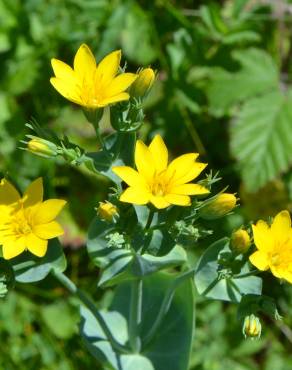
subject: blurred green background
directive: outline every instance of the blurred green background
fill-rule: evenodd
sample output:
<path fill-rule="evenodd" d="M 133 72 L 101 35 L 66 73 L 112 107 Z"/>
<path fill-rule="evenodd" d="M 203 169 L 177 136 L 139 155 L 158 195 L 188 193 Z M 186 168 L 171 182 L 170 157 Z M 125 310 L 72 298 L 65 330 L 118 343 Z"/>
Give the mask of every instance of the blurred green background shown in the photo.
<path fill-rule="evenodd" d="M 292 2 L 280 0 L 171 1 L 93 0 L 0 0 L 0 64 L 1 68 L 0 113 L 0 174 L 9 178 L 23 190 L 31 180 L 39 176 L 44 177 L 47 195 L 67 198 L 69 205 L 61 221 L 67 230 L 63 242 L 69 263 L 68 273 L 75 282 L 90 291 L 101 307 L 106 306 L 111 297 L 111 291 L 104 292 L 96 289 L 98 273 L 90 263 L 83 248 L 86 229 L 95 212 L 94 207 L 107 196 L 109 183 L 102 178 L 93 176 L 82 168 L 70 167 L 61 160 L 51 161 L 39 158 L 18 149 L 20 140 L 29 132 L 24 124 L 34 117 L 42 126 L 51 128 L 60 135 L 66 134 L 71 141 L 89 150 L 95 147 L 94 132 L 83 116 L 80 108 L 63 99 L 50 85 L 49 79 L 52 74 L 50 59 L 56 57 L 70 64 L 78 47 L 84 42 L 89 45 L 99 61 L 107 52 L 121 48 L 129 70 L 134 72 L 141 66 L 151 66 L 159 72 L 157 81 L 145 104 L 146 121 L 141 131 L 141 137 L 146 140 L 158 132 L 163 135 L 173 155 L 197 150 L 214 172 L 219 171 L 222 179 L 217 189 L 227 186 L 241 198 L 241 208 L 218 225 L 213 237 L 217 238 L 228 234 L 244 222 L 270 216 L 285 208 L 291 210 L 292 188 L 292 92 L 291 88 L 292 74 Z M 49 278 L 42 282 L 30 286 L 18 285 L 0 304 L 0 370 L 70 370 L 99 368 L 95 361 L 86 351 L 78 335 L 78 319 L 77 302 Z M 292 370 L 291 347 L 292 343 L 291 288 L 283 286 L 267 275 L 265 290 L 277 297 L 280 312 L 284 317 L 283 321 L 276 324 L 263 317 L 263 337 L 258 341 L 244 340 L 241 333 L 241 323 L 237 321 L 235 305 L 208 301 L 197 296 L 197 319 L 194 346 L 191 356 L 190 370 Z M 191 253 L 197 259 L 208 240 L 201 245 L 193 246 Z"/>

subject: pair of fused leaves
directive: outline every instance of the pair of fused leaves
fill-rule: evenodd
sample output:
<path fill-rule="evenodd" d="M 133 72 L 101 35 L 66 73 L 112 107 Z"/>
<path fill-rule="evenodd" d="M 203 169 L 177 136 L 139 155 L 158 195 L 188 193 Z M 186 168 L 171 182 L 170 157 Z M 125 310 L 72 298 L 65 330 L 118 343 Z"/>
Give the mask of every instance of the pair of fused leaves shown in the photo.
<path fill-rule="evenodd" d="M 232 256 L 232 253 L 229 247 L 229 238 L 224 238 L 212 244 L 204 253 L 197 264 L 195 276 L 195 284 L 197 289 L 200 294 L 209 298 L 239 303 L 243 296 L 250 294 L 257 295 L 261 295 L 262 289 L 262 279 L 255 276 L 246 276 L 250 271 L 248 262 L 244 261 L 244 256 L 239 256 L 232 262 L 233 268 L 225 268 L 224 258 L 228 262 L 228 258 Z"/>
<path fill-rule="evenodd" d="M 96 217 L 93 221 L 89 229 L 87 246 L 88 252 L 91 258 L 96 265 L 102 268 L 102 274 L 99 281 L 99 285 L 110 285 L 137 278 L 141 278 L 167 268 L 182 265 L 187 259 L 185 250 L 171 239 L 167 233 L 157 230 L 146 234 L 138 222 L 131 235 L 124 235 L 116 231 L 119 225 L 109 223 Z M 139 252 L 146 247 L 149 250 L 155 250 L 157 254 L 153 255 L 146 252 L 142 254 Z M 141 207 L 136 207 L 139 211 Z"/>
<path fill-rule="evenodd" d="M 111 346 L 98 323 L 92 313 L 85 308 L 81 306 L 81 315 L 82 319 L 80 327 L 81 334 L 90 353 L 100 362 L 108 364 L 110 368 L 121 370 L 162 370 L 167 369 L 186 370 L 188 366 L 190 349 L 192 343 L 194 314 L 193 299 L 193 287 L 190 279 L 184 281 L 176 290 L 174 296 L 155 337 L 148 345 L 143 347 L 143 340 L 149 332 L 160 309 L 165 293 L 174 280 L 174 276 L 159 272 L 143 279 L 142 306 L 142 320 L 140 328 L 140 334 L 142 341 L 142 354 L 119 354 Z M 129 314 L 129 298 L 131 294 L 131 287 L 129 282 L 123 282 L 117 289 L 110 311 L 102 311 L 101 313 L 115 339 L 122 345 L 128 344 L 129 340 L 128 330 Z"/>
<path fill-rule="evenodd" d="M 279 68 L 269 54 L 262 50 L 253 48 L 240 51 L 235 51 L 231 54 L 234 60 L 239 66 L 238 72 L 231 72 L 218 67 L 205 70 L 209 79 L 206 85 L 206 91 L 209 102 L 210 113 L 218 117 L 229 114 L 233 117 L 230 126 L 231 137 L 230 138 L 231 152 L 238 161 L 239 168 L 246 188 L 252 192 L 260 188 L 280 174 L 287 170 L 292 161 L 291 149 L 292 141 L 292 91 L 281 79 Z"/>

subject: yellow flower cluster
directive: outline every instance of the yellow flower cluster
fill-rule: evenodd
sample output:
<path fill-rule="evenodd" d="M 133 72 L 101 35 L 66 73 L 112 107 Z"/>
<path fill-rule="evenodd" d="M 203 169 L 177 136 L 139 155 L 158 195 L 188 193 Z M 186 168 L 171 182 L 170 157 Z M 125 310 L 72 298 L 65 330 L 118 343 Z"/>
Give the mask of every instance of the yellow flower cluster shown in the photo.
<path fill-rule="evenodd" d="M 55 219 L 66 203 L 64 200 L 54 199 L 43 201 L 43 186 L 42 179 L 38 178 L 27 188 L 22 198 L 17 190 L 6 179 L 2 179 L 0 183 L 0 245 L 2 245 L 2 254 L 5 259 L 10 259 L 17 256 L 26 250 L 39 257 L 44 256 L 47 250 L 48 239 L 54 238 L 63 234 L 63 229 Z"/>

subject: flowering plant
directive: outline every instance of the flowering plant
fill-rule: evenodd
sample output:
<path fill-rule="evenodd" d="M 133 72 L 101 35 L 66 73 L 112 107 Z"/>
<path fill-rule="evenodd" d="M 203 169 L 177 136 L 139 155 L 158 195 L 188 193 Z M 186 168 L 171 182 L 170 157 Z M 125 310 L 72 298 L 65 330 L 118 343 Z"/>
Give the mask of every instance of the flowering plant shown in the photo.
<path fill-rule="evenodd" d="M 243 226 L 232 235 L 216 241 L 207 248 L 199 260 L 195 262 L 188 257 L 188 248 L 195 248 L 197 241 L 212 232 L 213 222 L 231 212 L 236 206 L 237 200 L 234 194 L 221 192 L 214 195 L 213 186 L 220 178 L 205 173 L 207 165 L 198 161 L 199 153 L 186 153 L 170 161 L 167 146 L 160 135 L 155 135 L 148 146 L 136 137 L 144 119 L 143 103 L 155 80 L 155 73 L 150 67 L 135 74 L 126 72 L 120 67 L 121 51 L 113 51 L 98 64 L 87 45 L 82 44 L 76 54 L 73 69 L 57 59 L 51 60 L 55 76 L 50 79 L 54 88 L 67 99 L 83 107 L 86 116 L 95 129 L 99 149 L 91 154 L 67 139 L 61 139 L 33 122 L 28 125 L 34 135 L 27 135 L 27 151 L 48 158 L 63 157 L 70 165 L 83 166 L 94 173 L 107 177 L 112 184 L 108 198 L 99 204 L 96 216 L 89 227 L 87 242 L 88 255 L 100 272 L 98 287 L 114 287 L 114 295 L 108 310 L 99 310 L 94 301 L 74 284 L 65 274 L 66 260 L 57 237 L 63 233 L 63 229 L 55 219 L 65 204 L 64 200 L 52 199 L 43 201 L 43 185 L 41 179 L 35 180 L 21 196 L 13 185 L 6 179 L 2 179 L 0 186 L 0 242 L 2 246 L 1 265 L 3 269 L 2 288 L 9 289 L 13 282 L 28 283 L 39 281 L 51 274 L 80 300 L 80 333 L 90 353 L 107 368 L 122 369 L 161 370 L 167 368 L 178 370 L 188 370 L 189 353 L 193 338 L 194 322 L 194 288 L 202 297 L 238 303 L 238 315 L 243 324 L 244 335 L 255 339 L 261 334 L 260 314 L 266 314 L 276 319 L 280 318 L 273 298 L 262 295 L 262 278 L 256 275 L 269 268 L 275 277 L 292 282 L 292 266 L 291 262 L 292 232 L 290 216 L 287 211 L 280 212 L 270 226 L 262 220 L 252 226 L 254 246 L 251 241 L 251 231 Z M 109 120 L 114 131 L 105 137 L 100 133 L 100 120 Z"/>

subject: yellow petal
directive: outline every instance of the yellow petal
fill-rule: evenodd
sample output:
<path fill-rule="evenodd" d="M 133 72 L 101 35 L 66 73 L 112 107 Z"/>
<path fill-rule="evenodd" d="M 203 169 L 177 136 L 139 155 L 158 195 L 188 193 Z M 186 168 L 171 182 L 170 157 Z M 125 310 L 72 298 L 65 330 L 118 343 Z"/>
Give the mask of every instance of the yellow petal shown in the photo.
<path fill-rule="evenodd" d="M 286 280 L 287 281 L 292 284 L 292 272 L 286 271 L 282 273 L 282 278 Z"/>
<path fill-rule="evenodd" d="M 12 205 L 1 205 L 0 203 L 0 237 L 1 235 L 1 234 L 5 233 L 5 229 L 3 229 L 1 228 L 1 224 L 6 224 L 9 219 L 11 214 L 15 209 L 14 204 Z"/>
<path fill-rule="evenodd" d="M 138 187 L 129 187 L 124 191 L 120 197 L 120 201 L 135 204 L 140 205 L 144 205 L 148 203 L 149 202 L 150 194 L 144 191 L 143 191 Z"/>
<path fill-rule="evenodd" d="M 150 199 L 150 201 L 155 207 L 159 209 L 163 209 L 169 206 L 170 206 L 170 204 L 166 199 L 165 197 L 161 196 L 156 196 L 152 195 Z"/>
<path fill-rule="evenodd" d="M 79 91 L 75 83 L 67 81 L 52 77 L 50 80 L 50 82 L 53 86 L 62 96 L 71 101 L 75 103 L 80 105 L 84 105 L 82 101 L 79 96 Z"/>
<path fill-rule="evenodd" d="M 26 190 L 23 196 L 24 203 L 23 203 L 25 207 L 28 207 L 36 204 L 37 203 L 42 202 L 43 198 L 43 183 L 42 178 L 39 178 L 32 182 Z"/>
<path fill-rule="evenodd" d="M 273 249 L 274 245 L 274 239 L 270 229 L 267 223 L 261 220 L 259 220 L 256 225 L 252 225 L 253 234 L 254 240 L 254 242 L 256 246 L 259 250 L 267 252 Z"/>
<path fill-rule="evenodd" d="M 167 176 L 170 178 L 173 185 L 178 185 L 186 183 L 191 181 L 197 177 L 204 169 L 207 165 L 207 164 L 196 162 L 195 161 L 198 156 L 198 153 L 190 153 L 181 156 L 173 160 L 168 167 L 167 172 Z"/>
<path fill-rule="evenodd" d="M 144 181 L 143 177 L 140 176 L 139 173 L 132 168 L 128 166 L 117 166 L 112 168 L 112 171 L 130 186 L 137 186 L 137 187 L 141 186 L 145 187 L 146 185 L 145 181 Z"/>
<path fill-rule="evenodd" d="M 168 151 L 166 146 L 163 140 L 160 135 L 156 135 L 149 146 L 149 151 L 151 152 L 155 165 L 157 171 L 160 172 L 164 171 L 167 167 L 168 161 Z"/>
<path fill-rule="evenodd" d="M 73 70 L 70 66 L 63 62 L 57 59 L 53 58 L 51 61 L 51 63 L 55 76 L 56 77 L 63 80 L 74 80 L 75 82 L 75 75 Z"/>
<path fill-rule="evenodd" d="M 152 180 L 155 172 L 155 166 L 153 157 L 150 151 L 146 145 L 140 140 L 137 140 L 136 144 L 135 153 L 135 161 L 138 172 L 147 180 L 150 181 Z"/>
<path fill-rule="evenodd" d="M 273 235 L 275 240 L 277 241 L 281 241 L 281 240 L 285 241 L 291 234 L 291 220 L 290 215 L 288 211 L 284 210 L 284 211 L 279 212 L 274 219 L 272 224 L 271 227 L 271 232 Z"/>
<path fill-rule="evenodd" d="M 125 101 L 129 99 L 130 97 L 131 96 L 127 93 L 123 92 L 124 93 L 121 93 L 111 97 L 107 97 L 101 100 L 96 103 L 96 107 L 104 107 L 108 105 L 116 103 L 121 101 Z"/>
<path fill-rule="evenodd" d="M 2 179 L 0 183 L 0 204 L 3 205 L 8 205 L 17 202 L 19 199 L 20 201 L 20 196 L 18 192 L 12 184 L 5 179 Z"/>
<path fill-rule="evenodd" d="M 4 244 L 2 247 L 3 258 L 8 260 L 17 256 L 24 252 L 26 248 L 25 238 L 23 237 L 19 237 L 21 238 L 13 239 L 9 242 Z"/>
<path fill-rule="evenodd" d="M 191 201 L 190 197 L 186 195 L 172 194 L 167 194 L 165 197 L 166 200 L 170 203 L 175 205 L 184 206 L 189 206 L 191 205 Z"/>
<path fill-rule="evenodd" d="M 54 220 L 60 212 L 65 205 L 67 201 L 56 199 L 49 199 L 40 204 L 37 208 L 35 212 L 33 217 L 34 225 L 38 225 L 48 223 Z"/>
<path fill-rule="evenodd" d="M 111 53 L 104 57 L 98 65 L 96 71 L 96 83 L 98 83 L 101 85 L 105 86 L 111 82 L 117 74 L 120 63 L 121 57 L 121 52 L 122 51 L 118 50 Z"/>
<path fill-rule="evenodd" d="M 114 96 L 120 93 L 125 91 L 135 80 L 137 77 L 137 75 L 132 73 L 122 73 L 113 79 L 111 83 L 107 86 L 105 88 L 104 94 L 107 96 Z"/>
<path fill-rule="evenodd" d="M 281 267 L 271 265 L 270 268 L 273 275 L 278 278 L 283 278 L 283 269 L 281 269 Z"/>
<path fill-rule="evenodd" d="M 96 63 L 95 58 L 90 49 L 86 44 L 82 44 L 79 48 L 75 56 L 74 61 L 74 71 L 82 84 L 85 83 L 92 83 L 93 80 L 95 76 L 96 67 Z"/>
<path fill-rule="evenodd" d="M 64 230 L 63 229 L 58 222 L 54 221 L 44 224 L 36 225 L 33 228 L 33 233 L 40 238 L 45 239 L 49 239 L 57 237 L 64 234 Z"/>
<path fill-rule="evenodd" d="M 262 271 L 267 270 L 269 267 L 269 262 L 266 253 L 259 251 L 255 251 L 249 258 L 250 262 L 257 268 Z"/>
<path fill-rule="evenodd" d="M 26 246 L 29 251 L 33 254 L 39 257 L 43 257 L 46 253 L 47 249 L 48 241 L 40 238 L 32 233 L 27 235 L 26 236 Z"/>
<path fill-rule="evenodd" d="M 170 192 L 174 194 L 191 195 L 201 195 L 210 193 L 210 191 L 206 188 L 198 184 L 184 184 L 180 185 L 172 186 Z"/>

